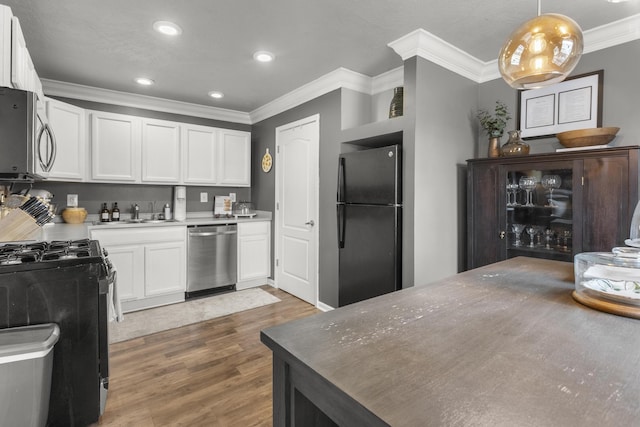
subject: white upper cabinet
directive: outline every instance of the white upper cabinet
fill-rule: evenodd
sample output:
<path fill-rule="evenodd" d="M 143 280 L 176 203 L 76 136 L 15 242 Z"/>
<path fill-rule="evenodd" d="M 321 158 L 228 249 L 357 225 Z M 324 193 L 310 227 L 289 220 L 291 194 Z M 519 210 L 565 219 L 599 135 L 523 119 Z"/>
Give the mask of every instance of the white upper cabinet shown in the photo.
<path fill-rule="evenodd" d="M 213 128 L 186 124 L 182 126 L 183 138 L 183 183 L 188 184 L 231 186 L 250 186 L 250 168 L 251 144 L 249 132 Z"/>
<path fill-rule="evenodd" d="M 186 124 L 181 125 L 182 137 L 182 175 L 183 183 L 188 184 L 196 184 L 209 185 L 217 182 L 217 166 L 216 162 L 218 154 L 218 146 L 217 142 L 218 136 L 218 130 L 215 128 Z"/>
<path fill-rule="evenodd" d="M 123 182 L 135 183 L 140 182 L 140 156 L 141 134 L 141 118 L 105 112 L 92 111 L 90 115 L 91 137 L 91 176 L 93 180 L 100 181 Z"/>
<path fill-rule="evenodd" d="M 44 97 L 41 83 L 32 60 L 28 51 L 26 43 L 18 18 L 14 16 L 11 19 L 11 85 L 15 88 L 31 91 L 36 93 L 39 99 L 43 101 Z"/>
<path fill-rule="evenodd" d="M 197 185 L 240 186 L 250 186 L 250 167 L 251 145 L 249 132 L 224 129 L 96 111 L 90 111 L 91 155 L 91 181 L 170 184 L 180 183 Z"/>
<path fill-rule="evenodd" d="M 12 24 L 11 22 L 12 14 L 11 10 L 8 6 L 0 5 L 0 86 L 5 87 L 11 87 L 11 53 L 12 39 L 11 35 L 12 31 Z"/>
<path fill-rule="evenodd" d="M 11 53 L 11 81 L 14 88 L 27 90 L 28 86 L 28 72 L 30 59 L 28 53 L 24 36 L 22 32 L 18 18 L 14 16 L 11 19 L 11 27 L 12 31 L 11 38 L 12 42 Z"/>
<path fill-rule="evenodd" d="M 87 161 L 87 150 L 85 149 L 87 142 L 85 109 L 52 99 L 46 99 L 46 110 L 49 124 L 55 136 L 57 149 L 56 159 L 49 175 L 49 179 L 54 179 L 66 181 L 82 181 L 86 179 L 85 168 Z"/>
<path fill-rule="evenodd" d="M 219 177 L 218 182 L 220 185 L 233 186 L 250 186 L 251 182 L 250 166 L 251 154 L 251 146 L 250 133 L 242 131 L 220 129 L 219 138 L 219 161 L 218 165 L 219 171 Z"/>
<path fill-rule="evenodd" d="M 167 183 L 180 183 L 180 160 L 181 156 L 180 147 L 180 124 L 171 122 L 159 120 L 142 119 L 142 182 Z"/>

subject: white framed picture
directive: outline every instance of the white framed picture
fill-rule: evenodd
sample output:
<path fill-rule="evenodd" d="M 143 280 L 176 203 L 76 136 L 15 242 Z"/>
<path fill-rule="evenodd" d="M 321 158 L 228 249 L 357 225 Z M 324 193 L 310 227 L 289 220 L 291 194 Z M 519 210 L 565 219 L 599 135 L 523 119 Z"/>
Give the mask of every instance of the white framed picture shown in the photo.
<path fill-rule="evenodd" d="M 571 77 L 560 83 L 543 88 L 523 91 L 518 92 L 518 125 L 523 139 L 551 137 L 560 132 L 581 129 L 601 127 L 602 123 L 602 91 L 604 70 L 594 72 Z"/>

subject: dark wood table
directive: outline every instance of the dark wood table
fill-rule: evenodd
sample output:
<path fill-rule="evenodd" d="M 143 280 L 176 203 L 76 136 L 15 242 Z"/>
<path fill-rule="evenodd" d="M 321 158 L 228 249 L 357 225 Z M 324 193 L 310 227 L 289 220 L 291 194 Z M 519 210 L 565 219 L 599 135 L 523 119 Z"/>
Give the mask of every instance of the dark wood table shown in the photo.
<path fill-rule="evenodd" d="M 630 426 L 640 424 L 640 320 L 599 312 L 575 302 L 570 295 L 574 288 L 573 263 L 519 257 L 465 272 L 429 285 L 411 288 L 263 330 L 260 338 L 273 352 L 274 426 L 431 426 Z"/>

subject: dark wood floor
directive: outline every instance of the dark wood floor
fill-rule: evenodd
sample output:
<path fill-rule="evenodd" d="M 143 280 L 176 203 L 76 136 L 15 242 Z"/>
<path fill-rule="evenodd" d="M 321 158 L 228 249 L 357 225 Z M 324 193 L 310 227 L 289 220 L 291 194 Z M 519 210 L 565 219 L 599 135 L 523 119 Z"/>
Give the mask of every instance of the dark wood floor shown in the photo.
<path fill-rule="evenodd" d="M 291 320 L 308 316 L 320 312 L 313 306 L 286 293 L 268 286 L 262 286 L 264 290 L 278 297 L 280 302 L 215 319 L 111 345 L 110 350 L 110 385 L 106 409 L 97 426 L 272 426 L 272 352 L 260 342 L 259 333 L 261 329 Z"/>

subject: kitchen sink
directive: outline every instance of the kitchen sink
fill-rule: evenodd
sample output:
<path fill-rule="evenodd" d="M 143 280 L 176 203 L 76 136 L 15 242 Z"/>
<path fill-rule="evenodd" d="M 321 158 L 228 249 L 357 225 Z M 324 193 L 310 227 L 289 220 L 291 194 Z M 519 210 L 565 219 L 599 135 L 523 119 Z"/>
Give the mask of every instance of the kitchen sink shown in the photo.
<path fill-rule="evenodd" d="M 159 219 L 128 219 L 130 220 L 114 221 L 107 222 L 95 221 L 94 220 L 93 225 L 106 225 L 104 226 L 123 224 L 150 224 L 169 223 L 178 222 L 174 219 L 165 220 Z"/>

